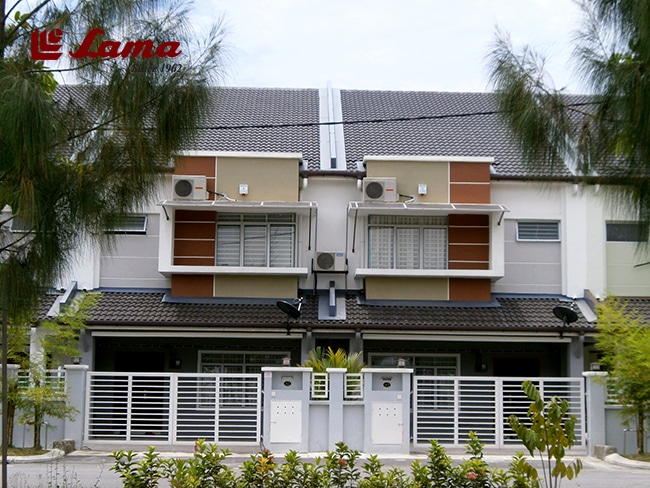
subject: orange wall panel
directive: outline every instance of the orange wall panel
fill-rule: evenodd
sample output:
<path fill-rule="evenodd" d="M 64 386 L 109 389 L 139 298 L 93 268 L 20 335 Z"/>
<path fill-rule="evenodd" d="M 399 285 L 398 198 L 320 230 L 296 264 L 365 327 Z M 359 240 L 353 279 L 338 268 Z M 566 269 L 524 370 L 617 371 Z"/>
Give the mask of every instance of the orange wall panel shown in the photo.
<path fill-rule="evenodd" d="M 215 249 L 215 241 L 180 240 L 176 239 L 174 242 L 174 257 L 194 257 L 198 256 L 203 257 L 212 257 L 212 265 L 214 265 Z"/>
<path fill-rule="evenodd" d="M 174 259 L 173 264 L 177 266 L 185 265 L 186 266 L 214 266 L 215 262 L 214 257 L 183 257 L 175 256 Z"/>
<path fill-rule="evenodd" d="M 207 222 L 216 222 L 216 213 L 213 211 L 197 211 L 176 209 L 175 213 L 175 217 L 176 221 Z"/>
<path fill-rule="evenodd" d="M 184 156 L 176 158 L 174 174 L 179 175 L 204 175 L 208 177 L 215 177 L 216 173 L 216 161 L 215 157 L 195 157 Z"/>
<path fill-rule="evenodd" d="M 449 300 L 470 301 L 491 301 L 491 279 L 481 279 L 449 278 Z"/>
<path fill-rule="evenodd" d="M 490 249 L 489 245 L 483 244 L 471 245 L 449 245 L 449 261 L 481 261 L 488 262 L 490 257 L 489 254 Z"/>
<path fill-rule="evenodd" d="M 172 296 L 184 296 L 207 297 L 213 297 L 213 275 L 172 275 Z"/>
<path fill-rule="evenodd" d="M 485 269 L 485 270 L 489 269 L 489 262 L 471 261 L 449 261 L 448 265 L 448 269 L 453 270 L 459 269 L 466 270 L 481 270 Z"/>
<path fill-rule="evenodd" d="M 177 222 L 175 226 L 174 236 L 178 239 L 215 239 L 216 227 L 215 223 L 193 223 Z"/>
<path fill-rule="evenodd" d="M 490 203 L 491 199 L 490 194 L 490 185 L 481 183 L 450 183 L 450 203 Z"/>
<path fill-rule="evenodd" d="M 450 182 L 490 182 L 490 163 L 476 163 L 450 162 Z"/>
<path fill-rule="evenodd" d="M 448 217 L 448 226 L 472 226 L 477 227 L 481 226 L 488 227 L 489 225 L 489 215 L 473 214 L 450 214 Z"/>
<path fill-rule="evenodd" d="M 450 227 L 448 230 L 448 235 L 449 245 L 469 243 L 476 244 L 489 244 L 490 233 L 488 228 L 462 227 Z"/>

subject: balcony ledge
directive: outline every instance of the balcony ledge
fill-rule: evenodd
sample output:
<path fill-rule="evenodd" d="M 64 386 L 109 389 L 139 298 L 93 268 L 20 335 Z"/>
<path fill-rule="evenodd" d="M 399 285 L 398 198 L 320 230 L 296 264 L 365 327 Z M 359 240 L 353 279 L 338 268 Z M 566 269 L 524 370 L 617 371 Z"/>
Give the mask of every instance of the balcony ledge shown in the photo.
<path fill-rule="evenodd" d="M 255 275 L 278 276 L 301 276 L 306 277 L 309 273 L 309 269 L 305 267 L 271 267 L 211 266 L 198 266 L 176 265 L 172 265 L 165 268 L 159 268 L 159 272 L 166 276 L 174 274 L 196 274 L 219 275 Z"/>
<path fill-rule="evenodd" d="M 379 277 L 400 277 L 423 278 L 484 278 L 497 279 L 502 278 L 505 274 L 489 269 L 476 270 L 470 269 L 452 269 L 428 270 L 390 269 L 358 268 L 353 276 L 356 278 Z"/>

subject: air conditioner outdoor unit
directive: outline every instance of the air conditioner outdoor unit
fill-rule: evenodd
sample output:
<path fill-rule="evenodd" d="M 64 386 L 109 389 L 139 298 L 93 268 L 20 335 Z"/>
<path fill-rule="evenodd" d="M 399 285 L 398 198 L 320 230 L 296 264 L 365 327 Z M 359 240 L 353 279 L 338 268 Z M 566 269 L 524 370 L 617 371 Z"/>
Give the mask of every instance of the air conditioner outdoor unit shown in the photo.
<path fill-rule="evenodd" d="M 172 183 L 173 199 L 176 200 L 206 200 L 207 196 L 206 177 L 195 175 L 190 176 L 186 175 L 173 175 Z"/>
<path fill-rule="evenodd" d="M 317 271 L 345 271 L 346 262 L 345 253 L 341 252 L 317 252 L 315 257 L 314 268 Z"/>
<path fill-rule="evenodd" d="M 363 195 L 364 201 L 398 202 L 399 197 L 396 185 L 396 178 L 363 178 Z"/>

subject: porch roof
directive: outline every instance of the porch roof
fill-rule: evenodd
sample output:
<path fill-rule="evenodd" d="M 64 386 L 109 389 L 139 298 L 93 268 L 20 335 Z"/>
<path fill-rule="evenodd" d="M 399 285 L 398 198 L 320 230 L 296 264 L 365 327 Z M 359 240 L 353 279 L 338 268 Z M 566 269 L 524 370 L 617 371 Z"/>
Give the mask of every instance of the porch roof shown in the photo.
<path fill-rule="evenodd" d="M 306 296 L 299 321 L 290 321 L 291 330 L 305 329 L 322 330 L 399 332 L 404 331 L 470 331 L 551 333 L 560 332 L 563 324 L 552 312 L 557 305 L 572 307 L 572 301 L 560 296 L 494 295 L 493 301 L 487 303 L 469 302 L 434 302 L 418 303 L 410 302 L 374 303 L 366 302 L 359 294 L 349 293 L 345 295 L 345 320 L 319 320 L 317 296 Z M 276 305 L 274 300 L 249 301 L 225 299 L 167 300 L 165 291 L 147 292 L 104 291 L 95 308 L 90 311 L 89 328 L 121 330 L 155 327 L 170 328 L 215 328 L 239 330 L 266 329 L 285 329 L 287 317 Z M 564 331 L 568 333 L 592 333 L 596 324 L 588 321 L 578 307 L 573 307 L 579 318 Z"/>

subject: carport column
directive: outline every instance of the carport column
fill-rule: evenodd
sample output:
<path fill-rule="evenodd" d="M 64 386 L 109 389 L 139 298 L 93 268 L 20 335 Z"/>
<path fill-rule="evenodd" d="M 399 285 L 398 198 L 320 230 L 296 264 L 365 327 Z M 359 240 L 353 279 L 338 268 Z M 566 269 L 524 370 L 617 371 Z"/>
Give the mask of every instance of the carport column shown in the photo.
<path fill-rule="evenodd" d="M 75 444 L 75 449 L 79 449 L 82 447 L 86 412 L 85 410 L 86 396 L 87 373 L 89 369 L 89 365 L 75 365 L 69 364 L 64 366 L 66 373 L 66 382 L 69 405 L 75 408 L 78 412 L 73 421 L 65 419 L 64 430 L 64 439 L 73 440 Z"/>
<path fill-rule="evenodd" d="M 582 373 L 586 380 L 585 391 L 586 425 L 588 454 L 594 455 L 594 446 L 606 444 L 606 425 L 605 408 L 607 396 L 607 390 L 606 379 L 608 374 L 605 372 L 588 371 Z"/>
<path fill-rule="evenodd" d="M 343 423 L 344 380 L 347 368 L 327 368 L 326 371 L 329 375 L 329 423 L 328 448 L 334 450 L 336 443 L 342 442 L 344 438 Z"/>

